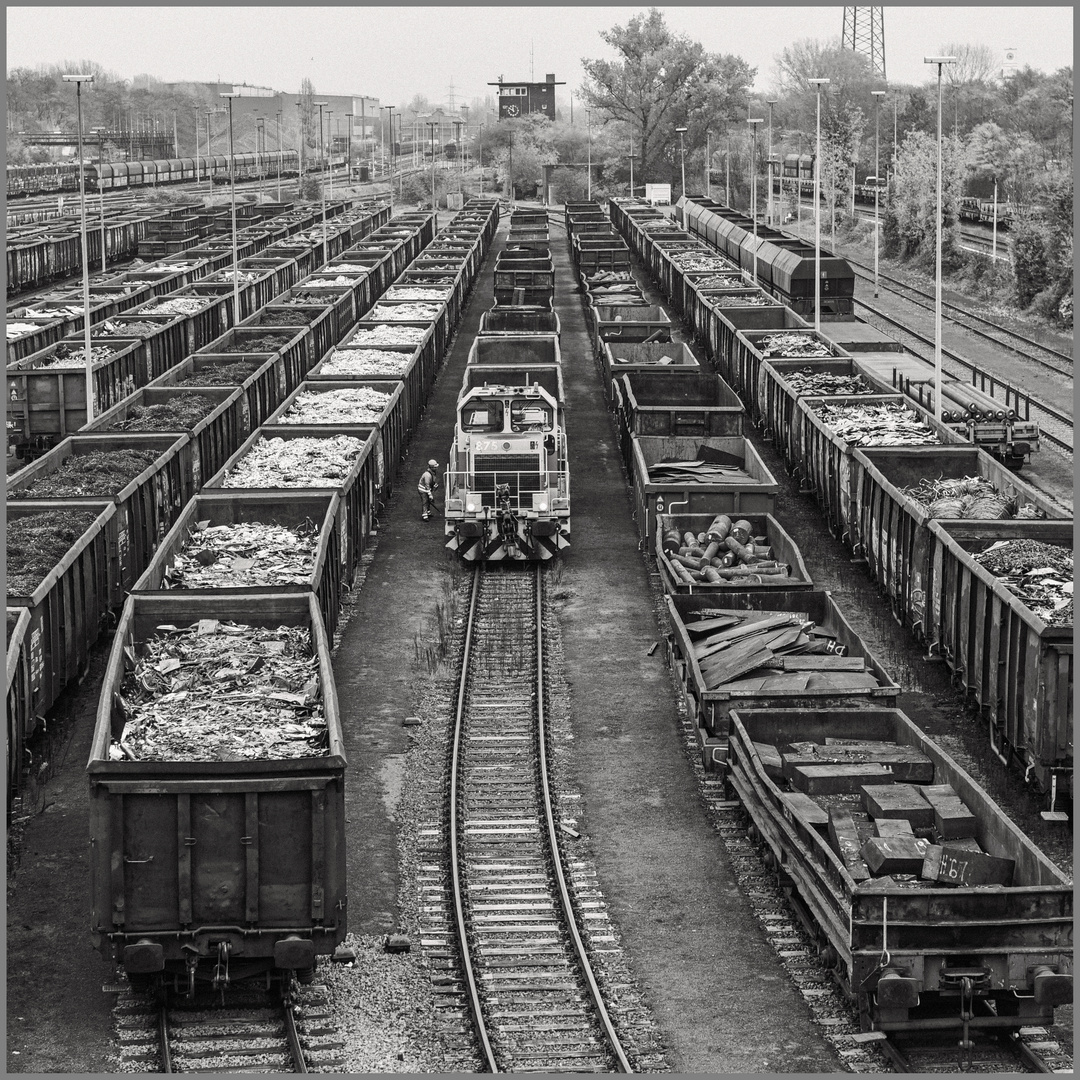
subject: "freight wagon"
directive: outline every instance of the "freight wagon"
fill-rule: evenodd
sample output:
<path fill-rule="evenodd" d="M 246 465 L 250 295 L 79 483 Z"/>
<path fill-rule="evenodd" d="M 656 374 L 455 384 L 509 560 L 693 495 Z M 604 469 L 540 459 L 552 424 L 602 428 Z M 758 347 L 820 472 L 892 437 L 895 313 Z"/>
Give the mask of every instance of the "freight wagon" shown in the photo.
<path fill-rule="evenodd" d="M 104 958 L 123 967 L 135 987 L 163 986 L 192 996 L 199 983 L 221 989 L 245 979 L 286 981 L 310 976 L 319 956 L 331 955 L 346 935 L 346 909 L 344 777 L 346 764 L 328 639 L 314 595 L 269 594 L 255 607 L 236 594 L 210 597 L 187 594 L 129 596 L 115 637 L 103 685 L 89 761 L 92 941 Z M 126 680 L 153 636 L 197 625 L 199 634 L 215 635 L 225 620 L 259 628 L 299 627 L 315 659 L 315 675 L 300 701 L 320 707 L 325 733 L 302 757 L 240 757 L 233 750 L 221 755 L 203 744 L 184 754 L 133 750 L 132 705 L 123 695 Z M 185 731 L 180 727 L 172 736 L 182 744 Z"/>
<path fill-rule="evenodd" d="M 751 706 L 730 712 L 730 779 L 752 822 L 748 835 L 766 848 L 766 857 L 844 993 L 857 1005 L 862 1029 L 890 1032 L 927 1029 L 988 1030 L 1004 1034 L 1031 1025 L 1053 1025 L 1055 1006 L 1072 1002 L 1072 886 L 1064 876 L 1007 817 L 976 782 L 902 713 L 890 708 L 762 708 Z M 892 780 L 902 761 L 918 779 L 907 783 Z M 864 763 L 839 766 L 795 764 L 814 760 Z M 892 846 L 881 838 L 903 834 Z"/>

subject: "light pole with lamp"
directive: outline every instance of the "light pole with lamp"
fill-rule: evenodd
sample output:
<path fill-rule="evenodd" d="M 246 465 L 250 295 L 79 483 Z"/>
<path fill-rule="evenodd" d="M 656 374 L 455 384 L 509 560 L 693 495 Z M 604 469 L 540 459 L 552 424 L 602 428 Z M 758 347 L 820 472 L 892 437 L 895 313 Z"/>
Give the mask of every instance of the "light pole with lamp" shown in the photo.
<path fill-rule="evenodd" d="M 260 116 L 256 118 L 257 151 L 259 166 L 259 202 L 263 202 L 264 194 L 265 164 L 265 118 Z"/>
<path fill-rule="evenodd" d="M 675 127 L 675 131 L 679 134 L 680 152 L 681 178 L 681 184 L 682 188 L 681 193 L 684 197 L 686 194 L 685 171 L 685 158 L 684 141 L 683 137 L 687 130 L 684 126 Z"/>
<path fill-rule="evenodd" d="M 481 197 L 483 196 L 484 182 L 484 178 L 482 152 L 482 143 L 483 131 L 485 124 L 481 122 L 478 128 L 479 135 L 478 154 L 478 163 L 480 172 L 479 181 L 479 193 Z"/>
<path fill-rule="evenodd" d="M 711 180 L 710 176 L 711 154 L 711 132 L 706 128 L 706 143 L 705 166 L 705 194 L 707 198 L 711 198 Z"/>
<path fill-rule="evenodd" d="M 768 190 L 766 222 L 770 226 L 774 226 L 773 195 L 773 141 L 772 124 L 773 106 L 778 103 L 778 99 L 767 99 L 766 103 L 768 107 Z"/>
<path fill-rule="evenodd" d="M 924 63 L 937 65 L 938 71 L 937 83 L 938 88 L 937 161 L 936 194 L 936 251 L 935 274 L 935 417 L 940 423 L 942 418 L 942 219 L 942 73 L 944 65 L 956 63 L 956 57 L 924 57 Z"/>
<path fill-rule="evenodd" d="M 815 331 L 820 332 L 820 186 L 821 138 L 820 112 L 821 98 L 821 88 L 831 81 L 827 78 L 811 78 L 806 81 L 816 87 L 817 107 L 816 134 L 816 150 L 814 170 L 815 232 Z"/>
<path fill-rule="evenodd" d="M 238 258 L 235 189 L 235 164 L 233 130 L 233 98 L 239 96 L 234 92 L 220 94 L 228 100 L 229 132 L 230 178 L 232 247 L 233 285 L 233 300 L 234 326 L 240 326 L 240 313 L 238 275 Z"/>
<path fill-rule="evenodd" d="M 346 148 L 347 166 L 346 173 L 347 177 L 347 181 L 350 185 L 352 181 L 352 159 L 351 148 L 354 117 L 354 113 L 344 113 L 347 123 L 347 150 Z"/>
<path fill-rule="evenodd" d="M 197 191 L 200 175 L 199 146 L 199 114 L 200 108 L 197 103 L 194 108 L 195 130 L 195 182 Z"/>
<path fill-rule="evenodd" d="M 586 109 L 587 117 L 587 201 L 591 201 L 591 110 Z"/>
<path fill-rule="evenodd" d="M 277 196 L 277 201 L 281 203 L 281 185 L 283 166 L 282 137 L 282 112 L 280 109 L 276 111 L 276 139 L 278 155 Z"/>
<path fill-rule="evenodd" d="M 730 188 L 730 132 L 726 137 L 725 164 L 725 205 L 731 207 Z"/>
<path fill-rule="evenodd" d="M 81 108 L 81 82 L 93 83 L 95 77 L 90 74 L 62 75 L 63 81 L 76 83 L 78 126 L 78 142 L 81 220 L 81 241 L 85 367 L 86 387 L 85 385 L 87 424 L 93 419 L 93 364 L 91 354 L 91 331 L 89 285 L 89 272 L 85 188 L 85 172 L 83 156 Z"/>
<path fill-rule="evenodd" d="M 881 99 L 885 96 L 886 90 L 875 90 L 870 93 L 874 97 L 875 109 L 875 175 L 873 179 L 875 186 L 874 246 L 874 297 L 877 298 L 879 294 L 879 242 L 880 230 L 879 207 L 879 188 L 881 180 L 880 169 L 879 140 L 879 119 Z"/>
<path fill-rule="evenodd" d="M 320 184 L 320 188 L 322 208 L 323 238 L 323 261 L 326 262 L 327 250 L 327 229 L 326 206 L 326 190 L 324 184 Z M 319 109 L 319 155 L 321 160 L 323 154 L 323 108 L 327 106 L 330 102 L 324 101 L 313 102 Z"/>
<path fill-rule="evenodd" d="M 104 192 L 99 183 L 99 203 L 101 234 L 101 266 L 103 275 L 107 270 L 106 262 L 105 222 L 104 207 Z M 99 175 L 100 177 L 100 166 L 103 162 L 104 154 L 104 144 L 105 128 L 90 129 L 98 138 L 98 147 Z"/>
<path fill-rule="evenodd" d="M 393 194 L 394 172 L 394 141 L 393 114 L 395 106 L 389 105 L 384 108 L 389 112 L 390 132 L 389 148 L 390 156 L 390 180 L 389 184 L 390 204 L 390 209 L 391 217 L 393 214 Z"/>
<path fill-rule="evenodd" d="M 631 131 L 630 140 L 630 198 L 634 198 L 634 162 L 635 158 L 633 140 L 633 134 Z"/>
<path fill-rule="evenodd" d="M 436 216 L 436 223 L 438 220 L 437 214 L 436 193 L 435 151 L 435 132 L 438 126 L 438 122 L 430 121 L 425 124 L 431 131 L 432 162 L 431 169 L 432 199 L 432 211 Z"/>
<path fill-rule="evenodd" d="M 327 109 L 327 147 L 326 164 L 329 182 L 329 199 L 333 201 L 333 147 L 334 143 L 332 127 L 332 110 Z"/>
<path fill-rule="evenodd" d="M 461 110 L 464 114 L 464 137 L 466 141 L 468 138 L 468 115 L 470 106 L 466 104 L 462 104 Z M 462 160 L 462 172 L 466 172 L 465 165 L 464 154 Z"/>
<path fill-rule="evenodd" d="M 756 177 L 756 147 L 758 126 L 765 121 L 761 118 L 748 118 L 748 122 L 751 127 L 753 136 L 751 158 L 751 215 L 753 223 L 754 248 L 753 253 L 753 268 L 752 272 L 754 281 L 757 282 L 757 227 L 758 223 L 756 206 L 757 202 Z"/>

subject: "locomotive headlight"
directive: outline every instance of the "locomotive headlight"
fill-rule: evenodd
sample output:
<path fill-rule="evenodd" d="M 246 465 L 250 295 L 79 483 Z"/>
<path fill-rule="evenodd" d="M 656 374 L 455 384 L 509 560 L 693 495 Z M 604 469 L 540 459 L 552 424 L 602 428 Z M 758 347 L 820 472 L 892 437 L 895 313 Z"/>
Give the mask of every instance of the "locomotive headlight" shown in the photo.
<path fill-rule="evenodd" d="M 475 512 L 476 506 L 474 502 L 470 501 L 466 503 L 466 510 L 469 512 Z"/>
<path fill-rule="evenodd" d="M 540 511 L 546 511 L 548 507 L 546 501 L 540 501 L 537 505 L 537 509 Z"/>

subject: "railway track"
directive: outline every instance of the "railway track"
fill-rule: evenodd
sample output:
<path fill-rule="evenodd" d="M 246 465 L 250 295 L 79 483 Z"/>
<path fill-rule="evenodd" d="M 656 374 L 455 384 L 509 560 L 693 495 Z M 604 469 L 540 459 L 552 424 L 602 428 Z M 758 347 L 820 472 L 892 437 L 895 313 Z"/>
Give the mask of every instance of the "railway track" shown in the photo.
<path fill-rule="evenodd" d="M 448 833 L 453 925 L 459 968 L 453 977 L 485 1068 L 491 1071 L 633 1072 L 610 1018 L 579 927 L 587 925 L 588 913 L 575 900 L 574 866 L 564 865 L 549 770 L 545 717 L 542 571 L 536 566 L 474 571 L 451 748 Z"/>
<path fill-rule="evenodd" d="M 929 1074 L 949 1074 L 961 1072 L 1014 1074 L 1018 1072 L 1035 1073 L 1048 1073 L 1071 1070 L 1071 1060 L 1060 1053 L 1060 1047 L 1042 1027 L 1020 1028 L 1019 1033 L 981 1029 L 972 1031 L 969 1047 L 961 1047 L 956 1030 L 939 1032 L 891 1033 L 877 1032 L 876 1044 L 895 1072 Z"/>
<path fill-rule="evenodd" d="M 306 991 L 303 1003 L 241 988 L 230 990 L 226 1005 L 208 997 L 191 1006 L 168 1000 L 156 1007 L 154 1048 L 159 1071 L 166 1073 L 303 1073 L 343 1068 L 343 1060 L 335 1053 L 343 1047 L 340 1041 L 326 1041 L 325 1036 L 332 1033 L 326 995 L 310 993 L 321 988 L 313 987 Z"/>
<path fill-rule="evenodd" d="M 1073 378 L 1073 364 L 1071 356 L 1016 332 L 1000 326 L 960 306 L 944 302 L 942 307 L 952 321 L 980 337 L 1008 350 L 1030 362 L 1054 372 Z M 887 274 L 879 273 L 879 279 L 887 284 L 888 289 L 910 302 L 928 311 L 934 311 L 934 299 L 932 295 Z M 865 279 L 873 281 L 873 268 L 847 257 L 847 262 Z M 1047 359 L 1032 350 L 1039 350 L 1051 358 Z"/>
<path fill-rule="evenodd" d="M 1018 416 L 1027 419 L 1043 417 L 1052 423 L 1048 426 L 1044 420 L 1040 421 L 1040 436 L 1055 448 L 1069 455 L 1073 452 L 1073 418 L 1062 411 L 998 377 L 989 375 L 980 368 L 951 351 L 942 347 L 942 357 L 956 364 L 961 369 L 960 376 L 966 380 L 970 378 L 977 387 L 996 399 L 1003 400 L 1006 407 L 1015 409 Z M 864 301 L 856 300 L 858 306 L 931 350 L 930 356 L 905 343 L 912 353 L 933 364 L 934 340 L 913 330 L 900 320 Z"/>

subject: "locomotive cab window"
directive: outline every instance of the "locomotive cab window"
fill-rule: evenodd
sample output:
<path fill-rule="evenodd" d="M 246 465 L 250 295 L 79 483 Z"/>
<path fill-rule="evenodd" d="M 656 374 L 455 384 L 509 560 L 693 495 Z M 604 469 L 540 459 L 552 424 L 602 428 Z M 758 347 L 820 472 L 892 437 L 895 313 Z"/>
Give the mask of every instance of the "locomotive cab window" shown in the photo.
<path fill-rule="evenodd" d="M 503 402 L 492 400 L 471 402 L 463 407 L 461 415 L 461 425 L 464 431 L 473 432 L 500 432 L 503 428 Z"/>
<path fill-rule="evenodd" d="M 551 430 L 552 426 L 551 410 L 542 402 L 529 399 L 514 399 L 511 403 L 510 411 L 511 421 L 511 430 L 515 432 L 546 431 Z"/>

